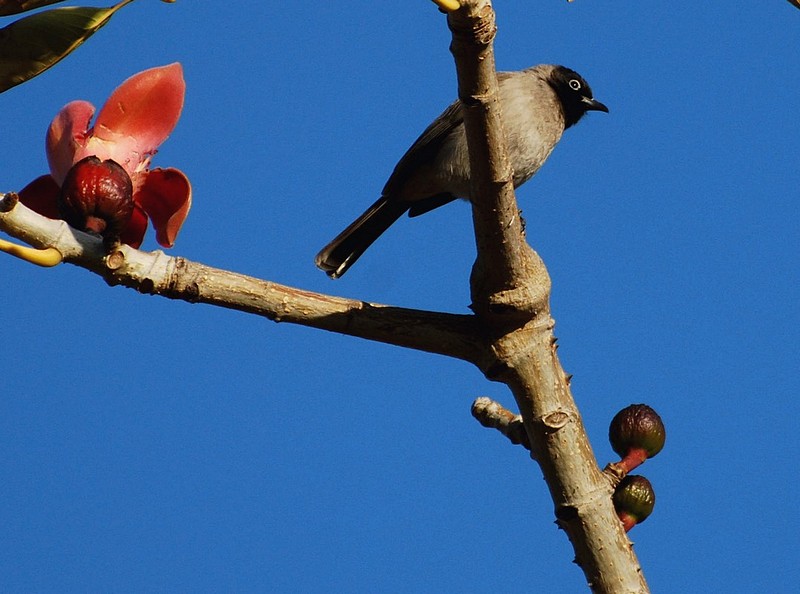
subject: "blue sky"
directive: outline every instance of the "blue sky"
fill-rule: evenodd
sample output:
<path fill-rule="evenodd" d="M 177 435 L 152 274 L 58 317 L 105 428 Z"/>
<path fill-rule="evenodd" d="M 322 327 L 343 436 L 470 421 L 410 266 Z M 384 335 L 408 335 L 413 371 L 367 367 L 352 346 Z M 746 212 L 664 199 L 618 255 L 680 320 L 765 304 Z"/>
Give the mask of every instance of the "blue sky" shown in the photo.
<path fill-rule="evenodd" d="M 538 468 L 523 452 L 470 418 L 471 400 L 484 394 L 513 407 L 512 396 L 466 363 L 106 286 L 100 278 L 70 265 L 44 270 L 4 256 L 0 261 L 4 348 L 0 428 L 0 573 L 6 591 L 198 591 L 391 592 L 586 591 L 567 539 L 553 524 L 552 505 Z M 563 366 L 574 375 L 573 391 L 601 465 L 614 457 L 606 438 L 608 422 L 626 404 L 645 401 L 661 413 L 668 429 L 666 449 L 641 469 L 657 490 L 655 514 L 631 534 L 653 592 L 785 592 L 799 580 L 797 432 L 799 377 L 798 177 L 800 12 L 784 0 L 713 3 L 552 2 L 498 3 L 498 68 L 512 70 L 547 62 L 567 65 L 582 73 L 611 114 L 592 113 L 566 135 L 541 172 L 518 192 L 531 243 L 544 258 L 554 282 L 552 303 Z M 39 78 L 1 95 L 0 191 L 16 190 L 46 170 L 43 135 L 56 110 L 73 98 L 100 104 L 121 81 L 144 68 L 181 61 L 188 93 L 182 120 L 153 163 L 186 171 L 194 186 L 194 205 L 172 254 L 294 286 L 377 302 L 462 313 L 469 303 L 468 276 L 474 257 L 469 208 L 462 202 L 394 226 L 343 279 L 333 282 L 312 265 L 315 252 L 376 198 L 396 160 L 456 93 L 445 18 L 429 2 L 259 3 L 232 10 L 225 3 L 141 1 L 128 6 L 76 53 Z"/>

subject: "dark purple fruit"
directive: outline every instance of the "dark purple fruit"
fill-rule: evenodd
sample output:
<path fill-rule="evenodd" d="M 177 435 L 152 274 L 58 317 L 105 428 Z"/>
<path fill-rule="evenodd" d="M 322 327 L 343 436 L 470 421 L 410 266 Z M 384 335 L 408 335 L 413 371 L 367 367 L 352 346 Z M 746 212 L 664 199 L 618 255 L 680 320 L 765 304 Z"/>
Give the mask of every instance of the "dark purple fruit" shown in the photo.
<path fill-rule="evenodd" d="M 101 235 L 107 242 L 116 240 L 131 218 L 134 208 L 132 183 L 129 175 L 119 164 L 112 160 L 102 161 L 94 156 L 89 156 L 76 163 L 69 171 L 61 187 L 58 202 L 59 211 L 64 220 L 71 226 L 84 231 Z"/>
<path fill-rule="evenodd" d="M 618 412 L 612 420 L 609 429 L 609 439 L 615 452 L 622 457 L 621 464 L 627 473 L 643 462 L 659 453 L 664 446 L 666 434 L 664 425 L 659 415 L 650 407 L 644 404 L 633 404 Z"/>

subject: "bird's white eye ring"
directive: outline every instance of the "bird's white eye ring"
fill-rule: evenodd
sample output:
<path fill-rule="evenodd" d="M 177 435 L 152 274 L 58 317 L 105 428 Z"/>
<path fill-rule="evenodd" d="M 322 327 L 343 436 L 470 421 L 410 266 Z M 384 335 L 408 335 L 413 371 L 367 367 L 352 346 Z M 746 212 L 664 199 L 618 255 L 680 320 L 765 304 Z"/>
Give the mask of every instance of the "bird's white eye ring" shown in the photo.
<path fill-rule="evenodd" d="M 572 79 L 568 82 L 569 86 L 572 90 L 576 91 L 580 90 L 582 85 L 581 84 L 577 79 Z"/>

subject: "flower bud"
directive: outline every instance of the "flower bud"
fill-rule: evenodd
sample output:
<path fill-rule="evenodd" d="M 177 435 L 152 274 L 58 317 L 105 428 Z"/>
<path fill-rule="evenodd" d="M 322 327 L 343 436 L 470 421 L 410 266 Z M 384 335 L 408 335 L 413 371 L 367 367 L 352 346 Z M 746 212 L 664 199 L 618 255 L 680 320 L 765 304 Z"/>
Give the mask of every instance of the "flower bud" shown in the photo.
<path fill-rule="evenodd" d="M 68 224 L 80 230 L 100 235 L 108 242 L 116 241 L 130 219 L 134 209 L 132 184 L 129 174 L 113 160 L 100 161 L 96 156 L 89 156 L 74 164 L 67 174 L 60 191 L 58 205 L 61 215 Z"/>
<path fill-rule="evenodd" d="M 649 480 L 639 475 L 628 475 L 618 485 L 613 496 L 613 502 L 615 509 L 627 532 L 635 525 L 644 521 L 652 513 L 655 503 L 655 493 Z"/>
<path fill-rule="evenodd" d="M 666 434 L 664 425 L 658 414 L 650 407 L 644 404 L 633 404 L 618 412 L 612 420 L 609 429 L 609 439 L 615 452 L 623 458 L 620 465 L 628 472 L 643 462 L 659 453 L 664 446 Z"/>

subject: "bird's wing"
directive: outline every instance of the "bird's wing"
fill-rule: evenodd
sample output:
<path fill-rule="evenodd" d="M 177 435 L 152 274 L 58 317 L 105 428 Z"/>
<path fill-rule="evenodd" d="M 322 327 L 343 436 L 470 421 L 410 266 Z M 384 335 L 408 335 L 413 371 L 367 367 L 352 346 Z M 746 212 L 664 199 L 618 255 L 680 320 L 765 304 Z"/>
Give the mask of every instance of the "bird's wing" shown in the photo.
<path fill-rule="evenodd" d="M 444 112 L 429 125 L 398 162 L 394 169 L 383 190 L 382 195 L 387 197 L 396 194 L 411 175 L 432 162 L 434 157 L 447 137 L 463 120 L 460 100 L 456 101 L 446 108 Z"/>
<path fill-rule="evenodd" d="M 457 126 L 463 122 L 462 104 L 460 100 L 456 100 L 444 110 L 444 112 L 429 125 L 398 162 L 383 190 L 382 195 L 388 197 L 398 194 L 404 183 L 410 179 L 412 175 L 432 163 L 434 157 L 443 143 Z M 500 84 L 514 73 L 506 72 L 498 72 L 497 76 Z M 436 206 L 426 209 L 421 209 L 417 214 L 430 210 Z"/>

